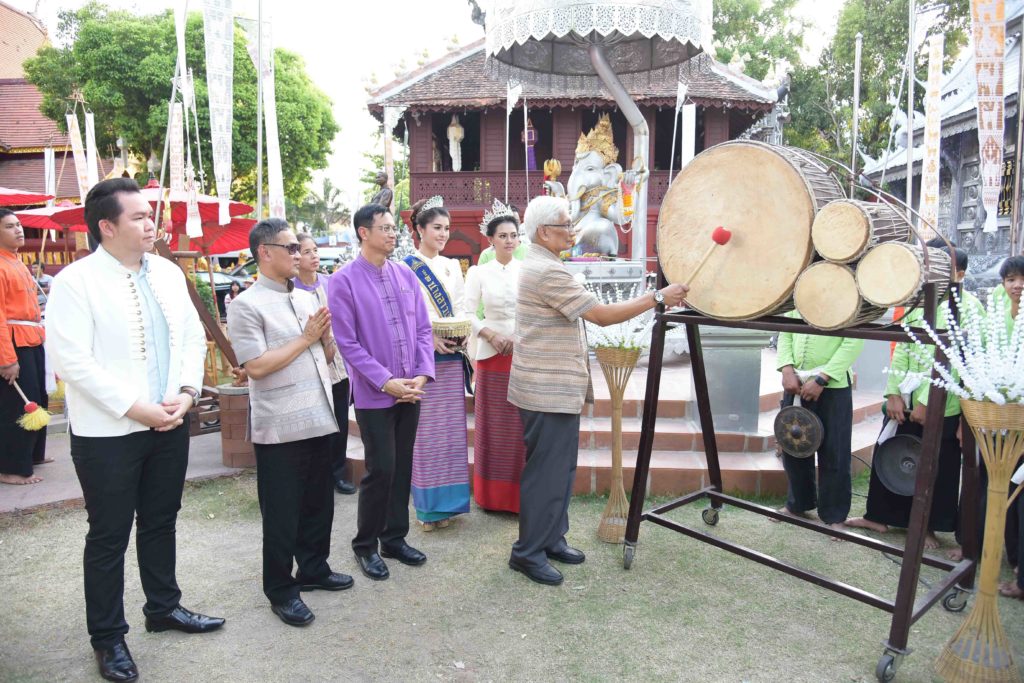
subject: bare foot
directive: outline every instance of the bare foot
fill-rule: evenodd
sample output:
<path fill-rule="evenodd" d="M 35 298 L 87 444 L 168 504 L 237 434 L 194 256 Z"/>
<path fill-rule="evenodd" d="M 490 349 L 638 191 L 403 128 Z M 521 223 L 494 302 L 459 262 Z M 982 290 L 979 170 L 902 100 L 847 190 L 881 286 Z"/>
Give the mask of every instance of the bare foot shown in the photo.
<path fill-rule="evenodd" d="M 787 516 L 794 517 L 807 518 L 806 513 L 796 513 L 790 510 L 787 505 L 777 509 L 777 513 L 778 512 Z M 773 523 L 779 523 L 781 520 L 770 516 L 767 520 Z"/>
<path fill-rule="evenodd" d="M 875 522 L 862 517 L 847 519 L 845 525 L 849 527 L 863 528 L 880 533 L 887 533 L 890 529 L 887 525 Z"/>
<path fill-rule="evenodd" d="M 999 592 L 1002 596 L 1020 600 L 1024 600 L 1024 590 L 1019 587 L 1016 582 L 1009 582 L 1008 584 L 1000 587 Z"/>
<path fill-rule="evenodd" d="M 20 475 L 6 474 L 0 474 L 0 483 L 14 485 L 26 485 L 38 483 L 44 480 L 41 477 L 33 475 L 26 477 Z"/>
<path fill-rule="evenodd" d="M 956 562 L 963 561 L 964 557 L 962 548 L 958 547 L 947 551 L 946 556 L 949 560 Z"/>
<path fill-rule="evenodd" d="M 941 546 L 939 539 L 935 536 L 933 532 L 927 532 L 925 536 L 924 545 L 924 549 L 929 550 L 933 550 L 937 549 Z"/>
<path fill-rule="evenodd" d="M 830 528 L 839 531 L 849 531 L 848 527 L 843 523 L 835 523 L 826 525 Z M 840 542 L 844 542 L 844 539 L 837 537 L 830 537 L 831 541 L 839 543 Z"/>

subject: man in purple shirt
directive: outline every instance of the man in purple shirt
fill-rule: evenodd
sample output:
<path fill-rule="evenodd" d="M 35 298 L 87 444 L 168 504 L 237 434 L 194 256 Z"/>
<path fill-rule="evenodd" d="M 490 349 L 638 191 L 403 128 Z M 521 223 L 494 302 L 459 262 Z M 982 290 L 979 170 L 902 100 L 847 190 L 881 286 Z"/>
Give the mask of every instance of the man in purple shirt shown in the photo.
<path fill-rule="evenodd" d="M 361 482 L 358 507 L 357 533 L 351 544 L 363 573 L 372 580 L 387 580 L 390 573 L 382 557 L 393 558 L 411 567 L 424 564 L 427 556 L 407 544 L 412 457 L 419 416 L 419 399 L 425 394 L 424 385 L 434 377 L 434 350 L 431 324 L 416 276 L 406 265 L 387 260 L 397 244 L 396 222 L 386 207 L 369 203 L 358 210 L 353 219 L 361 255 L 329 278 L 328 299 L 335 339 L 348 371 L 357 420 L 363 441 L 366 473 Z"/>

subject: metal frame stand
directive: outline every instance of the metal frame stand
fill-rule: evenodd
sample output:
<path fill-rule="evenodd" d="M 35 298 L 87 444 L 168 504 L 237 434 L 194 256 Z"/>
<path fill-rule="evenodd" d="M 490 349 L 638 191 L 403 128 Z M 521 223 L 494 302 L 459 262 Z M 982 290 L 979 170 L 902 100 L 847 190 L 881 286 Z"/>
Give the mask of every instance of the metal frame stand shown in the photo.
<path fill-rule="evenodd" d="M 909 335 L 899 327 L 869 324 L 833 331 L 817 330 L 796 319 L 772 316 L 750 321 L 720 321 L 695 312 L 669 313 L 659 306 L 652 334 L 644 409 L 624 547 L 624 568 L 629 569 L 634 561 L 641 521 L 648 521 L 892 614 L 891 627 L 875 673 L 880 681 L 891 681 L 902 658 L 909 654 L 908 641 L 910 627 L 939 600 L 948 611 L 962 611 L 973 588 L 979 551 L 978 534 L 978 463 L 973 435 L 965 423 L 961 432 L 964 457 L 961 520 L 963 561 L 955 562 L 924 555 L 924 544 L 931 507 L 942 431 L 943 410 L 928 410 L 905 548 L 892 545 L 858 534 L 835 530 L 815 522 L 779 512 L 724 493 L 699 329 L 702 325 L 891 341 L 910 341 Z M 668 511 L 708 498 L 709 506 L 702 513 L 703 522 L 712 527 L 717 523 L 724 504 L 903 558 L 895 600 L 889 600 L 743 546 L 685 526 L 664 516 Z M 669 324 L 686 324 L 697 404 L 711 485 L 643 512 L 657 415 L 665 335 Z M 922 564 L 948 572 L 928 593 L 917 600 L 917 586 Z M 925 288 L 924 308 L 928 324 L 935 330 L 936 286 L 928 283 Z M 932 384 L 929 395 L 929 406 L 944 406 L 947 392 Z M 659 267 L 658 287 L 666 286 L 664 276 Z M 944 360 L 941 349 L 936 351 L 938 359 Z M 922 329 L 918 338 L 928 338 Z"/>

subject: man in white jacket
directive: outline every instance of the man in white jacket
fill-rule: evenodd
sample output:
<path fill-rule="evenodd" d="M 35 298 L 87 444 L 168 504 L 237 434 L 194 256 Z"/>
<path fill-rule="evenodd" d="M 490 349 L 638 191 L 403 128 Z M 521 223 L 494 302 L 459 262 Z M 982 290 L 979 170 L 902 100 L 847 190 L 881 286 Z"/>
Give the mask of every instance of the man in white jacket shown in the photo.
<path fill-rule="evenodd" d="M 137 553 L 142 586 L 147 599 L 144 611 L 147 631 L 176 630 L 198 634 L 218 629 L 225 620 L 194 613 L 181 606 L 175 571 L 175 525 L 188 461 L 189 435 L 186 413 L 197 399 L 203 376 L 205 334 L 188 294 L 183 272 L 175 263 L 149 253 L 156 237 L 151 208 L 132 179 L 119 178 L 100 182 L 87 194 L 84 213 L 91 237 L 100 244 L 95 252 L 66 267 L 54 278 L 47 313 L 48 345 L 56 371 L 65 382 L 71 433 L 71 454 L 83 492 L 89 525 L 84 554 L 84 577 L 87 625 L 102 678 L 114 681 L 135 681 L 139 674 L 123 637 L 128 631 L 123 605 L 124 557 L 135 517 Z"/>

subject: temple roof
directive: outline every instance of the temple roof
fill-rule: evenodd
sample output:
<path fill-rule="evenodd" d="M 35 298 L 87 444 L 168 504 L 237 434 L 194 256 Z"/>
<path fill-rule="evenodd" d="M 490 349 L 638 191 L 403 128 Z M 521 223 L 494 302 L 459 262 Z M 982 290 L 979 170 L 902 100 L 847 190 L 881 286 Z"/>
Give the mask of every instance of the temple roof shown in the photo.
<path fill-rule="evenodd" d="M 0 162 L 0 187 L 16 188 L 30 192 L 45 193 L 44 161 L 42 157 L 34 156 L 25 158 L 9 157 Z M 69 199 L 79 202 L 78 180 L 72 155 L 61 152 L 56 155 L 55 164 L 57 177 L 56 196 L 58 200 Z M 106 170 L 110 168 L 109 160 L 106 164 Z"/>
<path fill-rule="evenodd" d="M 485 72 L 484 44 L 482 39 L 428 64 L 373 91 L 368 106 L 370 112 L 381 119 L 384 105 L 406 106 L 415 111 L 443 111 L 453 109 L 485 109 L 504 105 L 506 97 L 506 84 L 490 79 Z M 745 75 L 732 71 L 703 53 L 682 67 L 680 80 L 689 85 L 688 100 L 705 107 L 734 108 L 756 111 L 769 111 L 777 100 L 775 90 Z M 522 95 L 532 103 L 552 107 L 589 106 L 605 106 L 614 102 L 603 90 L 581 95 L 571 95 L 525 84 Z M 638 103 L 659 106 L 675 106 L 676 86 L 660 84 L 640 92 L 630 92 Z"/>
<path fill-rule="evenodd" d="M 0 79 L 19 79 L 24 77 L 22 66 L 24 60 L 35 55 L 39 48 L 47 42 L 47 34 L 41 22 L 31 15 L 0 1 L 0 25 L 3 29 L 0 33 Z"/>
<path fill-rule="evenodd" d="M 34 150 L 47 146 L 62 148 L 69 144 L 67 136 L 58 129 L 57 123 L 43 115 L 39 109 L 43 97 L 35 86 L 22 79 L 0 80 L 0 152 L 14 152 Z"/>

